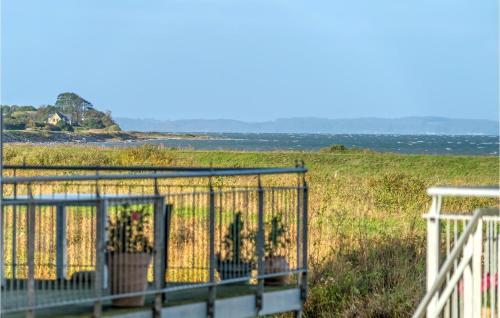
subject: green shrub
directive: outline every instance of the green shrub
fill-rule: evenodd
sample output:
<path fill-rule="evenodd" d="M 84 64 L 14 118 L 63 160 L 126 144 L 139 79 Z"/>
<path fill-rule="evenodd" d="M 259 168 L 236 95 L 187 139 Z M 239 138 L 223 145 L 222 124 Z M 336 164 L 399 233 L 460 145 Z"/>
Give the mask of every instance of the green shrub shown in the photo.
<path fill-rule="evenodd" d="M 117 125 L 116 124 L 106 127 L 106 131 L 114 132 L 119 131 L 121 131 L 120 127 Z"/>
<path fill-rule="evenodd" d="M 330 146 L 325 148 L 320 149 L 321 152 L 333 153 L 340 152 L 344 152 L 348 149 L 343 145 L 341 144 L 334 144 Z"/>
<path fill-rule="evenodd" d="M 7 130 L 24 130 L 26 126 L 25 122 L 24 121 L 12 118 L 5 118 L 4 121 L 4 129 Z"/>
<path fill-rule="evenodd" d="M 101 119 L 93 117 L 89 117 L 91 118 L 87 118 L 82 122 L 82 126 L 91 129 L 101 129 L 105 127 Z"/>
<path fill-rule="evenodd" d="M 73 132 L 74 130 L 73 126 L 64 121 L 60 121 L 56 126 L 60 128 L 61 131 L 66 131 Z"/>
<path fill-rule="evenodd" d="M 47 124 L 43 127 L 45 130 L 52 131 L 60 131 L 62 130 L 61 127 L 60 127 L 56 125 Z"/>

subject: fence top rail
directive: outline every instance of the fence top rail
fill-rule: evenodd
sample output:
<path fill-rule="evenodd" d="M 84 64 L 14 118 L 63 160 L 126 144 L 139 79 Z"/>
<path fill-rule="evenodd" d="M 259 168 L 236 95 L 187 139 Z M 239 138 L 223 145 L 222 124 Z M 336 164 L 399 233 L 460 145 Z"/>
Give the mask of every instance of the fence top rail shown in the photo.
<path fill-rule="evenodd" d="M 127 203 L 142 203 L 157 200 L 164 197 L 160 195 L 107 195 L 99 196 L 95 194 L 84 194 L 70 195 L 59 194 L 55 195 L 45 195 L 34 197 L 30 197 L 25 195 L 16 197 L 15 198 L 9 197 L 3 199 L 2 205 L 6 206 L 13 205 L 48 205 L 79 206 L 94 205 L 100 202 L 104 202 L 111 205 Z"/>
<path fill-rule="evenodd" d="M 444 186 L 432 187 L 427 190 L 427 194 L 431 196 L 456 196 L 479 197 L 500 197 L 500 188 L 497 184 L 497 186 L 486 186 L 468 187 L 448 186 Z"/>
<path fill-rule="evenodd" d="M 473 215 L 469 212 L 465 212 L 462 214 L 444 214 L 442 213 L 437 215 L 429 214 L 425 214 L 422 216 L 424 219 L 450 221 L 468 221 L 472 219 Z M 488 221 L 500 222 L 500 213 L 499 215 L 493 216 L 491 215 L 483 217 L 483 220 Z"/>
<path fill-rule="evenodd" d="M 192 167 L 170 166 L 115 166 L 93 165 L 29 165 L 24 164 L 20 165 L 4 165 L 3 168 L 7 170 L 57 170 L 80 171 L 93 171 L 91 172 L 100 171 L 143 171 L 141 172 L 149 171 L 155 172 L 174 171 L 181 172 L 188 171 L 215 171 L 236 170 L 265 169 L 267 168 L 251 167 L 234 167 L 230 168 L 220 167 Z"/>
<path fill-rule="evenodd" d="M 228 176 L 257 176 L 261 175 L 306 173 L 308 170 L 306 167 L 300 166 L 299 167 L 279 168 L 265 168 L 235 169 L 229 168 L 221 170 L 188 171 L 170 172 L 139 173 L 135 174 L 109 174 L 75 175 L 61 175 L 39 176 L 33 176 L 5 177 L 1 180 L 3 184 L 28 183 L 45 182 L 72 181 L 88 181 L 111 180 L 149 179 L 162 179 L 185 178 L 215 177 Z"/>

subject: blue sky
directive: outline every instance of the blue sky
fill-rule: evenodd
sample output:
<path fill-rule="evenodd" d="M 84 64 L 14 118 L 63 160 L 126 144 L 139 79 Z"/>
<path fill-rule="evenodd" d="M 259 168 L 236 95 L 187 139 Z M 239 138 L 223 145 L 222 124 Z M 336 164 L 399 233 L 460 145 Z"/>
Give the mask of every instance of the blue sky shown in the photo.
<path fill-rule="evenodd" d="M 1 91 L 3 104 L 53 104 L 58 92 L 73 91 L 117 116 L 165 119 L 196 118 L 228 118 L 253 121 L 287 117 L 306 116 L 336 118 L 365 117 L 435 116 L 498 119 L 498 0 L 382 0 L 326 1 L 264 0 L 105 0 L 2 0 L 1 31 Z"/>

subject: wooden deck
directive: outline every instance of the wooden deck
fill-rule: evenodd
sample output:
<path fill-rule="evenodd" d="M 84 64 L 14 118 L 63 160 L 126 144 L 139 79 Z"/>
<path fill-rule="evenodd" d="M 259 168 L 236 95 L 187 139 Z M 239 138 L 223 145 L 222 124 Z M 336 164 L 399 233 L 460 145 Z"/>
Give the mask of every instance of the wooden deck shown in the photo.
<path fill-rule="evenodd" d="M 263 307 L 260 313 L 256 311 L 256 285 L 235 284 L 216 286 L 215 317 L 253 317 L 259 315 L 266 315 L 283 312 L 300 310 L 302 305 L 299 290 L 296 285 L 291 285 L 276 287 L 265 287 L 263 297 Z M 206 317 L 208 289 L 206 286 L 192 289 L 167 293 L 161 316 L 171 318 Z M 91 317 L 93 308 L 92 304 L 78 304 L 39 310 L 35 312 L 36 317 L 57 317 L 76 318 Z M 126 309 L 113 307 L 110 301 L 103 303 L 103 316 L 114 317 L 145 318 L 153 318 L 152 301 L 153 297 L 147 297 L 145 306 Z M 23 312 L 4 315 L 8 318 L 24 317 L 27 315 Z"/>

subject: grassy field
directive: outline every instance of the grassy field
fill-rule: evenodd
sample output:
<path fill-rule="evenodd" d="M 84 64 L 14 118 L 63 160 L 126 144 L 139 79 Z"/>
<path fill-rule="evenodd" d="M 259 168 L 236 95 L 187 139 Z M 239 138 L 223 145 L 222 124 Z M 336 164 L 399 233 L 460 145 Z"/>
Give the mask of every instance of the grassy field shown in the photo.
<path fill-rule="evenodd" d="M 150 146 L 116 149 L 85 146 L 43 146 L 9 145 L 6 150 L 6 164 L 23 163 L 31 164 L 146 165 L 249 167 L 293 166 L 296 160 L 303 160 L 309 169 L 307 178 L 310 186 L 310 248 L 311 286 L 305 313 L 306 317 L 394 317 L 409 316 L 422 295 L 425 278 L 425 223 L 421 217 L 431 203 L 425 192 L 426 187 L 434 185 L 478 185 L 499 183 L 499 163 L 496 157 L 405 155 L 364 151 L 300 152 L 246 152 L 177 150 Z M 452 211 L 467 211 L 479 206 L 497 204 L 492 200 L 462 199 L 445 201 L 445 209 Z"/>

